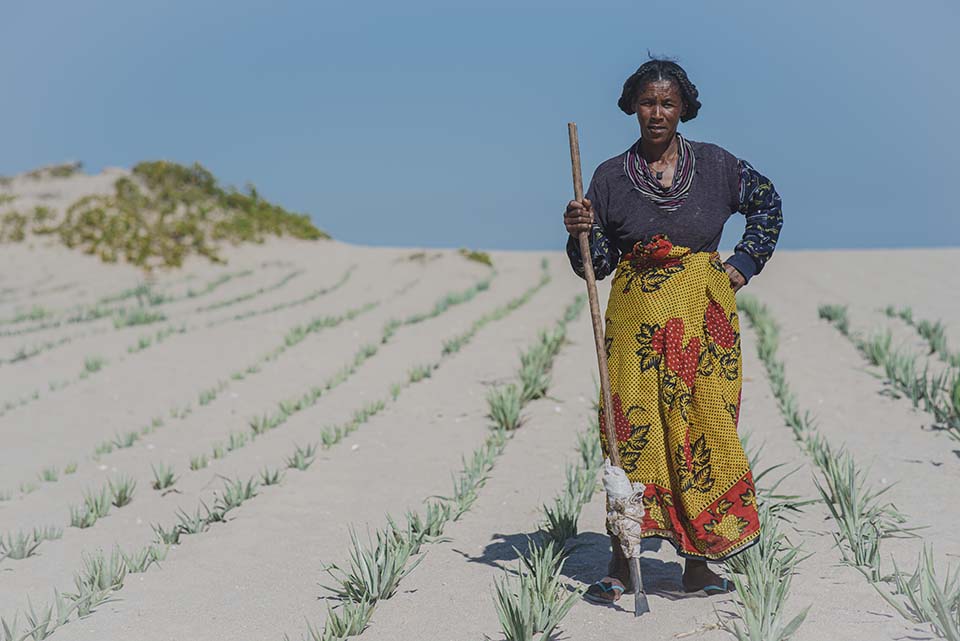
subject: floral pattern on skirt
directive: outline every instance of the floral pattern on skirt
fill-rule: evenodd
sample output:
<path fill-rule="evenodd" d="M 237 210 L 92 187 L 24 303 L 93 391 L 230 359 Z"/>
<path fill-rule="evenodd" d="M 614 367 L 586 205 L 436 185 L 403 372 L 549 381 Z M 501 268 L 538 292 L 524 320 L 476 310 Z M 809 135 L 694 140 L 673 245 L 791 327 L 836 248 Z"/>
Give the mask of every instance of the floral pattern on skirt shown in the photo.
<path fill-rule="evenodd" d="M 740 552 L 758 539 L 759 522 L 753 476 L 737 433 L 742 383 L 740 331 L 734 292 L 717 252 L 691 252 L 689 248 L 672 244 L 665 235 L 654 236 L 647 244 L 639 243 L 618 263 L 605 316 L 605 335 L 616 433 L 621 462 L 630 480 L 645 483 L 643 536 L 667 538 L 683 556 L 718 561 Z M 601 397 L 600 436 L 605 455 L 604 416 Z"/>

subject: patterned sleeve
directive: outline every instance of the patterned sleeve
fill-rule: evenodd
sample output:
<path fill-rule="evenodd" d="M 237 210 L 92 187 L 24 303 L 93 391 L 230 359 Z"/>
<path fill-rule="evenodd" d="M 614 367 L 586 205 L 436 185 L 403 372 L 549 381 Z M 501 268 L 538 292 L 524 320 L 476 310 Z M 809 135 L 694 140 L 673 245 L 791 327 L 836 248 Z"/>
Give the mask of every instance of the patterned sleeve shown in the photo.
<path fill-rule="evenodd" d="M 726 262 L 732 265 L 740 271 L 747 282 L 756 274 L 760 272 L 774 251 L 783 222 L 781 204 L 781 199 L 770 180 L 758 172 L 746 160 L 738 160 L 739 182 L 739 211 L 746 216 L 746 226 L 740 242 L 735 246 L 734 253 Z"/>
<path fill-rule="evenodd" d="M 588 236 L 590 244 L 592 262 L 596 279 L 601 280 L 614 271 L 619 261 L 619 251 L 614 240 L 607 231 L 605 226 L 607 209 L 609 204 L 608 193 L 604 179 L 599 175 L 600 169 L 598 168 L 591 180 L 585 196 L 591 203 L 594 213 L 594 222 Z M 572 268 L 577 275 L 585 279 L 584 265 L 578 238 L 573 236 L 568 236 L 566 251 Z"/>
<path fill-rule="evenodd" d="M 595 221 L 588 235 L 590 243 L 591 256 L 596 279 L 601 280 L 613 271 L 618 262 L 618 250 L 605 233 L 601 225 Z M 585 279 L 584 262 L 581 254 L 579 240 L 572 236 L 568 236 L 566 251 L 572 268 L 577 275 Z"/>

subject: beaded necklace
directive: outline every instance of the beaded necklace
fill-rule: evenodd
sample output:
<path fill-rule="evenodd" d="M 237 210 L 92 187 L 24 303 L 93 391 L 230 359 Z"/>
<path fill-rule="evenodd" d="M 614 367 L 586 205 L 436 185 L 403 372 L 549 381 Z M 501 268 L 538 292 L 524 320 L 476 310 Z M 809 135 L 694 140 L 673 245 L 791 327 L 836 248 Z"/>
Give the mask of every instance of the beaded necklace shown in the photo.
<path fill-rule="evenodd" d="M 677 132 L 678 144 L 678 156 L 672 184 L 668 188 L 661 185 L 640 152 L 640 139 L 626 152 L 624 163 L 624 170 L 635 188 L 651 200 L 664 211 L 674 212 L 681 206 L 689 192 L 693 180 L 695 164 L 695 157 L 690 143 Z"/>

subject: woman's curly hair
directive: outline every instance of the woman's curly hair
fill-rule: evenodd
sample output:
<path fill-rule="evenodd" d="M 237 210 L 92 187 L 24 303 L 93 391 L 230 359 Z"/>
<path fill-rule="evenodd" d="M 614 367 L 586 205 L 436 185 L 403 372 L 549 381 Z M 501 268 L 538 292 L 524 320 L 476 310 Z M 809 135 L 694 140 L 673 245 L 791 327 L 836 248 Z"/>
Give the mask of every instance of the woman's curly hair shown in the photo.
<path fill-rule="evenodd" d="M 639 67 L 626 81 L 623 86 L 623 91 L 618 103 L 619 108 L 629 116 L 635 113 L 634 105 L 637 94 L 651 81 L 662 80 L 671 80 L 677 84 L 684 104 L 684 108 L 680 118 L 681 122 L 686 122 L 696 117 L 701 106 L 696 87 L 689 79 L 683 68 L 673 61 L 664 59 L 652 59 Z"/>

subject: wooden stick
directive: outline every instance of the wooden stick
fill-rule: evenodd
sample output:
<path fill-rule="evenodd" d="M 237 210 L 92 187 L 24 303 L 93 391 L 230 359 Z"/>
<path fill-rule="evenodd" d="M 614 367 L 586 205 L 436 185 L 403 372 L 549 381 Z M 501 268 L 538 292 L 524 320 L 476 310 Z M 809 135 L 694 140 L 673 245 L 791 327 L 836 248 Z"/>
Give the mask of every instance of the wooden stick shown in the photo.
<path fill-rule="evenodd" d="M 578 237 L 585 273 L 599 368 L 604 408 L 605 435 L 610 461 L 615 467 L 622 467 L 617 444 L 604 336 L 604 330 L 601 320 L 595 277 L 587 232 L 581 232 Z M 571 122 L 568 127 L 575 199 L 582 204 L 583 192 L 579 144 L 576 124 Z M 630 559 L 630 568 L 631 578 L 634 588 L 634 616 L 639 616 L 650 611 L 647 597 L 642 587 L 642 578 L 639 556 Z"/>
<path fill-rule="evenodd" d="M 620 458 L 616 437 L 612 400 L 604 339 L 604 328 L 600 313 L 595 274 L 592 263 L 588 232 L 581 232 L 578 237 L 585 274 L 599 369 L 604 409 L 605 435 L 610 461 L 615 467 L 621 467 Z M 571 122 L 568 127 L 570 149 L 575 199 L 581 203 L 584 198 L 578 136 L 576 124 Z"/>

